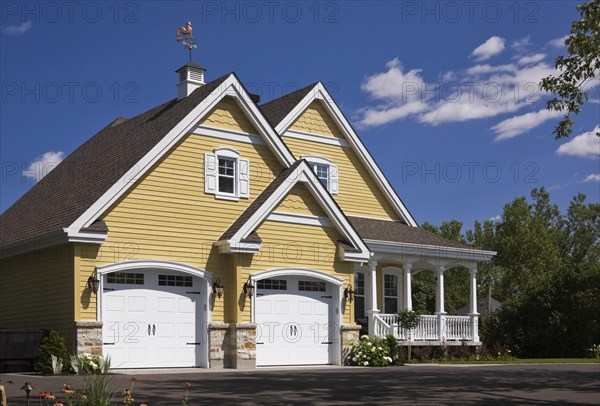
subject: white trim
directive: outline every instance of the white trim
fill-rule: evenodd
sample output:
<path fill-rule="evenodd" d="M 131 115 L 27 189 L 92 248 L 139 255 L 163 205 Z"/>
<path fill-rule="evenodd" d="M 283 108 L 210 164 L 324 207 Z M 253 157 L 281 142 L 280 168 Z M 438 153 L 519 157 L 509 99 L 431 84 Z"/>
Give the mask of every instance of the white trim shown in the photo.
<path fill-rule="evenodd" d="M 381 253 L 385 253 L 409 255 L 414 255 L 418 257 L 426 257 L 433 258 L 437 260 L 445 259 L 461 261 L 472 261 L 479 262 L 491 260 L 496 254 L 496 252 L 476 249 L 461 248 L 438 246 L 422 244 L 395 242 L 376 240 L 364 239 L 365 243 L 377 254 Z"/>
<path fill-rule="evenodd" d="M 320 164 L 325 165 L 331 165 L 332 161 L 326 158 L 314 155 L 301 155 L 300 158 L 304 159 L 310 163 Z"/>
<path fill-rule="evenodd" d="M 344 139 L 336 138 L 310 133 L 287 129 L 282 135 L 287 137 L 309 141 L 319 143 L 338 146 L 345 147 L 350 147 L 350 143 Z"/>
<path fill-rule="evenodd" d="M 302 214 L 283 212 L 271 212 L 266 218 L 266 220 L 288 223 L 308 225 L 317 226 L 328 227 L 332 227 L 333 223 L 329 219 L 325 217 Z"/>
<path fill-rule="evenodd" d="M 400 311 L 403 307 L 402 302 L 403 280 L 403 270 L 396 266 L 386 266 L 382 268 L 381 299 L 382 297 L 382 313 L 388 313 L 385 308 L 385 275 L 392 275 L 396 277 L 397 281 L 397 289 L 396 293 L 397 305 L 397 310 L 391 313 L 396 313 Z M 391 295 L 386 297 L 392 297 Z"/>
<path fill-rule="evenodd" d="M 221 241 L 215 242 L 214 245 L 218 248 L 220 253 L 258 253 L 262 245 L 261 243 L 252 243 L 236 241 L 229 239 L 231 240 Z"/>
<path fill-rule="evenodd" d="M 78 230 L 76 231 L 65 228 L 62 230 L 67 234 L 68 242 L 88 243 L 99 244 L 104 243 L 109 235 L 105 232 L 98 232 L 82 231 Z"/>
<path fill-rule="evenodd" d="M 226 129 L 228 130 L 204 125 L 200 125 L 193 129 L 192 134 L 200 136 L 206 136 L 230 141 L 239 142 L 250 144 L 265 145 L 266 143 L 261 136 L 249 133 L 244 133 L 233 130 Z"/>
<path fill-rule="evenodd" d="M 298 166 L 288 177 L 266 200 L 260 207 L 240 228 L 231 238 L 228 242 L 232 246 L 248 237 L 248 235 L 255 230 L 284 198 L 296 183 L 300 181 L 305 183 L 314 198 L 324 211 L 340 233 L 349 240 L 350 244 L 361 252 L 347 253 L 343 259 L 350 261 L 364 261 L 370 259 L 370 251 L 344 215 L 340 208 L 336 205 L 331 196 L 305 161 L 301 161 Z"/>
<path fill-rule="evenodd" d="M 288 276 L 305 276 L 323 280 L 324 281 L 340 287 L 343 285 L 343 280 L 341 279 L 326 273 L 306 268 L 276 268 L 273 269 L 256 273 L 250 276 L 251 281 L 255 282 L 260 280 L 277 277 Z"/>
<path fill-rule="evenodd" d="M 321 100 L 324 107 L 331 115 L 335 122 L 342 131 L 345 137 L 353 148 L 361 160 L 366 166 L 396 211 L 407 224 L 413 226 L 418 226 L 415 220 L 398 196 L 377 165 L 358 136 L 337 106 L 323 84 L 320 81 L 292 110 L 275 128 L 279 134 L 284 134 L 287 129 L 314 100 Z"/>
<path fill-rule="evenodd" d="M 212 317 L 210 302 L 212 277 L 212 273 L 188 264 L 158 260 L 141 260 L 139 261 L 128 261 L 101 266 L 95 268 L 99 281 L 98 293 L 96 296 L 97 303 L 96 310 L 96 316 L 98 321 L 102 321 L 102 301 L 104 285 L 104 280 L 103 275 L 114 272 L 125 271 L 137 269 L 158 270 L 165 270 L 179 272 L 201 278 L 204 282 L 204 299 L 201 311 L 205 312 L 205 322 L 208 327 Z M 201 357 L 200 367 L 205 368 L 209 368 L 209 341 L 208 330 L 201 327 L 204 335 L 202 338 L 204 350 Z"/>
<path fill-rule="evenodd" d="M 240 155 L 239 151 L 229 147 L 218 147 L 213 149 L 213 153 L 218 156 L 217 157 L 217 158 L 222 156 L 223 157 L 232 158 L 236 159 L 240 157 Z"/>
<path fill-rule="evenodd" d="M 238 100 L 238 104 L 242 109 L 251 123 L 264 137 L 267 143 L 280 162 L 285 166 L 290 167 L 295 160 L 291 153 L 252 100 L 234 74 L 230 74 L 228 78 L 218 87 L 195 107 L 185 118 L 178 123 L 143 157 L 82 214 L 72 223 L 69 229 L 78 230 L 89 225 L 98 218 L 125 193 L 168 152 L 186 135 L 193 131 L 200 119 L 210 111 L 224 97 L 228 95 L 234 97 Z"/>

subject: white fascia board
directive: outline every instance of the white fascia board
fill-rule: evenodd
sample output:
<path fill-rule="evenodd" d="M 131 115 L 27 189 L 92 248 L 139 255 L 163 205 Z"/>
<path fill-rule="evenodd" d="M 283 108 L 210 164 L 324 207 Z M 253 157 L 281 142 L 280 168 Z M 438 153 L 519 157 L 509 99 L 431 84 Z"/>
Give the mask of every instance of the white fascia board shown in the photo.
<path fill-rule="evenodd" d="M 494 251 L 490 251 L 475 249 L 448 247 L 431 245 L 408 243 L 373 240 L 365 239 L 366 243 L 373 252 L 378 253 L 383 253 L 407 255 L 412 255 L 431 258 L 450 260 L 463 260 L 481 262 L 491 260 L 497 253 Z"/>
<path fill-rule="evenodd" d="M 104 232 L 83 232 L 79 230 L 65 228 L 63 229 L 67 236 L 69 242 L 90 243 L 100 244 L 105 242 L 108 236 L 108 234 Z"/>
<path fill-rule="evenodd" d="M 242 242 L 239 240 L 230 239 L 230 240 L 215 242 L 214 245 L 219 249 L 220 253 L 258 253 L 262 245 L 261 243 L 252 243 Z"/>
<path fill-rule="evenodd" d="M 199 125 L 193 130 L 192 134 L 201 136 L 205 136 L 217 138 L 232 141 L 256 145 L 266 145 L 266 143 L 261 136 L 256 134 L 246 133 L 228 129 L 224 129 L 205 125 Z"/>
<path fill-rule="evenodd" d="M 357 262 L 361 263 L 368 262 L 371 258 L 371 254 L 369 251 L 365 252 L 347 252 L 342 244 L 338 244 L 339 254 L 339 258 L 342 260 L 352 262 Z"/>
<path fill-rule="evenodd" d="M 284 165 L 290 166 L 294 162 L 294 158 L 277 135 L 272 129 L 245 91 L 239 92 L 243 87 L 232 73 L 227 79 L 201 102 L 161 140 L 125 174 L 114 184 L 76 220 L 72 223 L 69 229 L 80 229 L 88 226 L 97 219 L 115 202 L 162 157 L 185 135 L 192 132 L 198 121 L 216 105 L 221 99 L 227 95 L 238 97 L 240 104 L 252 120 L 256 123 L 259 130 L 265 138 L 276 155 Z"/>
<path fill-rule="evenodd" d="M 266 220 L 280 222 L 317 226 L 326 227 L 332 227 L 333 223 L 326 217 L 303 214 L 274 211 L 267 216 Z"/>
<path fill-rule="evenodd" d="M 370 154 L 335 103 L 321 82 L 319 82 L 296 106 L 277 126 L 276 129 L 279 134 L 284 134 L 287 129 L 308 106 L 311 103 L 315 100 L 322 100 L 338 126 L 343 132 L 347 139 L 362 161 L 366 165 L 378 184 L 383 190 L 388 199 L 399 215 L 411 226 L 418 226 L 415 220 L 400 199 L 375 162 Z"/>

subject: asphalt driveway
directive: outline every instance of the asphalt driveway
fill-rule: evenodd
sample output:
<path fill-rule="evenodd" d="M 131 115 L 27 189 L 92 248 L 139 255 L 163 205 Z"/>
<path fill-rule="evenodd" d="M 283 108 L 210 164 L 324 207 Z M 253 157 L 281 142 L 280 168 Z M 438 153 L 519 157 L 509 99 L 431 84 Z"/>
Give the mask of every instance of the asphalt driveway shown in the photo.
<path fill-rule="evenodd" d="M 179 405 L 185 392 L 184 381 L 190 382 L 189 396 L 191 405 L 218 404 L 370 404 L 421 405 L 518 404 L 555 405 L 587 404 L 600 405 L 600 364 L 556 364 L 534 365 L 449 366 L 421 365 L 381 368 L 338 367 L 257 369 L 249 371 L 172 370 L 168 371 L 129 371 L 124 374 L 114 374 L 112 382 L 116 391 L 130 386 L 132 375 L 136 380 L 133 390 L 136 404 L 142 402 L 151 405 Z M 76 388 L 81 378 L 72 376 L 44 377 L 20 374 L 1 374 L 0 379 L 7 389 L 9 405 L 25 405 L 24 392 L 19 389 L 27 380 L 35 387 L 32 396 L 43 390 L 59 393 L 64 382 Z M 37 398 L 33 398 L 32 405 L 40 404 Z M 120 396 L 114 404 L 122 404 Z"/>

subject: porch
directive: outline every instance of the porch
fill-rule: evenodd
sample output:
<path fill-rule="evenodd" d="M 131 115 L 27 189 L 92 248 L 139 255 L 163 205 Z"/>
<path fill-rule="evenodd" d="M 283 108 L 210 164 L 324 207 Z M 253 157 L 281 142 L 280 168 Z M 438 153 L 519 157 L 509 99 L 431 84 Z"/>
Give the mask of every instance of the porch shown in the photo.
<path fill-rule="evenodd" d="M 397 222 L 350 217 L 352 224 L 363 238 L 372 254 L 368 263 L 357 264 L 354 270 L 354 316 L 361 325 L 368 325 L 368 335 L 382 337 L 393 335 L 400 343 L 416 345 L 464 345 L 477 346 L 481 345 L 479 335 L 479 315 L 477 309 L 477 269 L 480 262 L 489 261 L 496 253 L 492 251 L 480 250 L 467 245 L 446 239 L 417 227 L 413 227 Z M 432 272 L 436 278 L 435 295 L 435 306 L 433 314 L 421 316 L 419 325 L 411 333 L 399 327 L 396 321 L 396 312 L 413 309 L 412 277 L 421 272 Z M 468 270 L 469 295 L 468 304 L 468 316 L 448 315 L 445 308 L 445 294 L 444 275 L 457 268 Z"/>

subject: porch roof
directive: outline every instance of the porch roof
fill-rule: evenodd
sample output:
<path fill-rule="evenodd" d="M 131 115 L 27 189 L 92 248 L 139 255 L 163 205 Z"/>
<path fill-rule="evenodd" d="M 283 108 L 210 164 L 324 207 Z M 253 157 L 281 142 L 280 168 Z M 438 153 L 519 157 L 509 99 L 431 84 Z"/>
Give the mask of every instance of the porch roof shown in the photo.
<path fill-rule="evenodd" d="M 348 218 L 355 229 L 364 240 L 372 240 L 416 244 L 472 250 L 474 248 L 465 244 L 446 239 L 419 227 L 412 227 L 400 222 L 348 216 Z"/>

